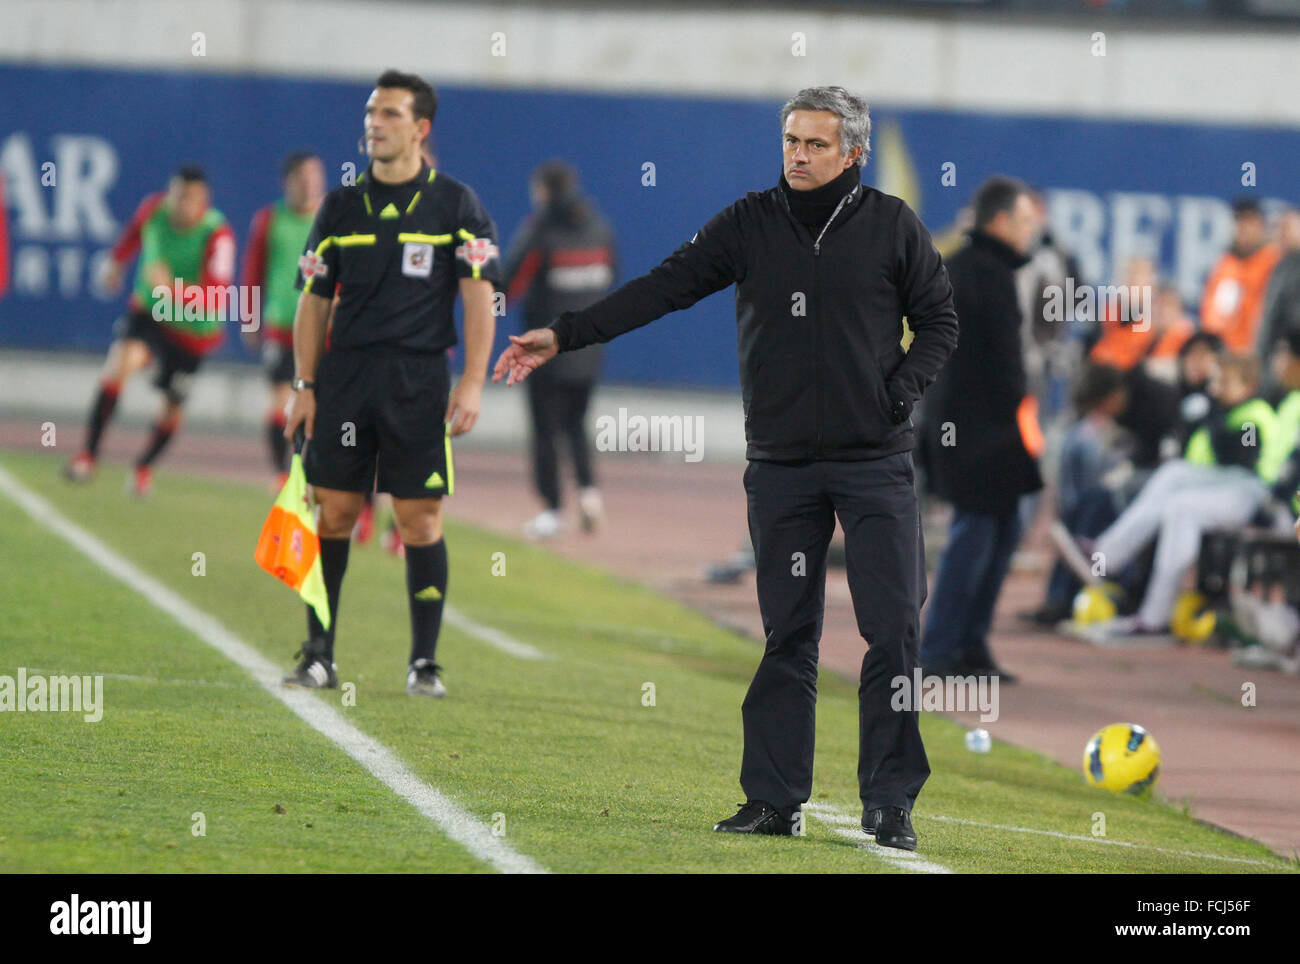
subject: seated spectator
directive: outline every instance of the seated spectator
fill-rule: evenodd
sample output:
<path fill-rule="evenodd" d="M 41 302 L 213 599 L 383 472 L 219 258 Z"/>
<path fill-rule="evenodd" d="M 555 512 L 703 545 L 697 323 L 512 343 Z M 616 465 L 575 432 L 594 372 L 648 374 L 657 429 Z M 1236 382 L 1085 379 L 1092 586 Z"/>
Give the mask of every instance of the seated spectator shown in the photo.
<path fill-rule="evenodd" d="M 1154 470 L 1162 460 L 1160 441 L 1176 422 L 1178 397 L 1169 383 L 1151 375 L 1145 362 L 1156 352 L 1162 357 L 1175 355 L 1190 333 L 1190 325 L 1182 325 L 1167 296 L 1162 298 L 1149 294 L 1129 298 L 1127 311 L 1116 314 L 1114 305 L 1101 305 L 1100 335 L 1088 352 L 1088 362 L 1112 366 L 1126 373 L 1127 404 L 1118 417 L 1119 424 L 1133 435 L 1132 463 L 1137 470 Z M 1130 292 L 1155 292 L 1157 284 L 1155 266 L 1149 258 L 1132 258 L 1127 265 L 1122 285 Z"/>
<path fill-rule="evenodd" d="M 1107 475 L 1123 463 L 1125 456 L 1123 433 L 1114 418 L 1124 409 L 1127 399 L 1124 373 L 1112 366 L 1090 365 L 1083 370 L 1074 390 L 1074 407 L 1078 417 L 1066 436 L 1061 452 L 1058 473 L 1058 517 L 1075 538 L 1094 538 L 1115 520 L 1117 514 L 1116 495 L 1106 483 Z M 1078 580 L 1064 563 L 1058 560 L 1050 576 L 1044 605 L 1029 615 L 1031 621 L 1044 625 L 1053 625 L 1069 617 L 1074 597 L 1081 587 Z"/>
<path fill-rule="evenodd" d="M 1122 427 L 1138 426 L 1142 431 L 1134 436 L 1130 459 L 1108 473 L 1107 484 L 1116 495 L 1118 508 L 1122 511 L 1139 493 L 1159 465 L 1182 456 L 1194 431 L 1207 419 L 1212 407 L 1208 386 L 1217 372 L 1223 343 L 1215 334 L 1196 332 L 1183 343 L 1177 356 L 1177 378 L 1173 387 L 1144 376 L 1130 377 L 1129 401 L 1118 420 Z M 1137 611 L 1146 592 L 1156 553 L 1156 543 L 1154 539 L 1122 573 L 1118 580 L 1123 590 L 1118 609 L 1121 615 L 1131 615 Z M 1153 438 L 1155 432 L 1163 432 L 1158 438 Z"/>
<path fill-rule="evenodd" d="M 1154 567 L 1137 615 L 1117 618 L 1097 630 L 1114 639 L 1165 633 L 1185 571 L 1198 557 L 1202 533 L 1208 529 L 1244 527 L 1269 500 L 1269 485 L 1274 481 L 1283 461 L 1277 457 L 1279 443 L 1286 449 L 1276 429 L 1274 409 L 1257 396 L 1260 367 L 1255 359 L 1241 355 L 1224 357 L 1211 384 L 1212 407 L 1203 423 L 1193 433 L 1183 457 L 1163 464 L 1154 474 L 1131 505 L 1085 551 L 1101 561 L 1108 573 L 1117 573 L 1130 564 L 1150 541 L 1158 536 Z"/>
<path fill-rule="evenodd" d="M 1178 354 L 1177 393 L 1176 414 L 1160 444 L 1162 461 L 1177 457 L 1184 452 L 1193 433 L 1205 420 L 1213 405 L 1209 393 L 1209 386 L 1218 369 L 1219 359 L 1224 349 L 1221 339 L 1211 333 L 1197 332 L 1185 341 Z"/>

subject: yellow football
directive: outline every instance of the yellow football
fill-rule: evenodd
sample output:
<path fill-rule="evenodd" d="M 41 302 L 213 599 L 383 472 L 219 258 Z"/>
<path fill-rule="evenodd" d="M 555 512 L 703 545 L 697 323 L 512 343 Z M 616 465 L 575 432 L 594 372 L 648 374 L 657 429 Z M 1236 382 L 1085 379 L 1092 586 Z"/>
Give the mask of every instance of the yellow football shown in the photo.
<path fill-rule="evenodd" d="M 1161 762 L 1160 749 L 1153 737 L 1140 725 L 1128 723 L 1114 723 L 1103 728 L 1088 741 L 1083 753 L 1083 773 L 1089 784 L 1117 792 L 1141 793 L 1150 789 L 1157 780 Z"/>

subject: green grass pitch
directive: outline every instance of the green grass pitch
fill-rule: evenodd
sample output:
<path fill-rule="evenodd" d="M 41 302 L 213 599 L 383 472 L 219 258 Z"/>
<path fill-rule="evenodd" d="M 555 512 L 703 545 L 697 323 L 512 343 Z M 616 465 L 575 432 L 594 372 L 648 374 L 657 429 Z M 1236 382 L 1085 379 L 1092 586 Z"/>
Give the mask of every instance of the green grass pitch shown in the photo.
<path fill-rule="evenodd" d="M 317 695 L 394 752 L 423 780 L 455 799 L 521 853 L 555 872 L 906 872 L 868 843 L 812 818 L 802 839 L 722 836 L 709 829 L 739 801 L 740 704 L 760 651 L 756 645 L 649 591 L 512 539 L 457 524 L 453 497 L 447 534 L 452 563 L 448 601 L 466 615 L 544 651 L 545 661 L 521 661 L 447 625 L 439 649 L 450 696 L 444 701 L 413 700 L 403 690 L 408 634 L 402 565 L 375 546 L 354 547 L 344 588 L 336 657 L 341 681 L 355 685 L 355 706 L 343 706 L 338 690 Z M 0 585 L 4 590 L 0 672 L 104 674 L 104 716 L 97 724 L 68 713 L 0 713 L 0 872 L 470 872 L 490 869 L 182 626 L 110 577 L 1 496 Z M 914 814 L 924 860 L 957 872 L 1295 872 L 1297 867 L 1258 844 L 1206 827 L 1164 803 L 1105 794 L 1036 753 L 996 743 L 988 756 L 967 752 L 959 725 L 927 714 L 922 722 L 933 773 Z M 272 499 L 263 487 L 162 472 L 153 501 L 142 504 L 123 495 L 123 470 L 107 467 L 90 487 L 72 488 L 58 478 L 55 458 L 5 453 L 0 465 L 64 514 L 286 669 L 304 633 L 303 611 L 294 595 L 254 566 L 253 545 Z M 855 685 L 824 673 L 820 685 L 814 802 L 857 817 Z M 939 817 L 1041 830 L 1088 840 L 1004 830 Z M 1107 837 L 1112 846 L 1090 838 L 1096 812 L 1106 815 Z M 204 553 L 205 575 L 194 575 L 196 552 Z"/>

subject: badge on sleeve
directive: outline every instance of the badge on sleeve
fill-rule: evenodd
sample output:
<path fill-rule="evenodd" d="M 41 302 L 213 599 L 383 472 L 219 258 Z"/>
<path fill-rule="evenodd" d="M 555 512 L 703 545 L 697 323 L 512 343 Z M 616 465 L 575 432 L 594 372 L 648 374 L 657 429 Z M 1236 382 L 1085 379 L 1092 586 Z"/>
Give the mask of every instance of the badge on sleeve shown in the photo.
<path fill-rule="evenodd" d="M 490 238 L 474 238 L 467 241 L 455 249 L 455 256 L 463 260 L 476 269 L 485 265 L 491 260 L 498 257 L 499 252 L 497 247 Z"/>
<path fill-rule="evenodd" d="M 402 274 L 411 277 L 430 277 L 433 263 L 433 246 L 427 243 L 415 242 L 408 242 L 404 244 L 402 260 Z"/>
<path fill-rule="evenodd" d="M 301 256 L 298 263 L 304 282 L 310 282 L 316 277 L 324 278 L 328 273 L 328 264 L 313 251 L 308 251 Z"/>

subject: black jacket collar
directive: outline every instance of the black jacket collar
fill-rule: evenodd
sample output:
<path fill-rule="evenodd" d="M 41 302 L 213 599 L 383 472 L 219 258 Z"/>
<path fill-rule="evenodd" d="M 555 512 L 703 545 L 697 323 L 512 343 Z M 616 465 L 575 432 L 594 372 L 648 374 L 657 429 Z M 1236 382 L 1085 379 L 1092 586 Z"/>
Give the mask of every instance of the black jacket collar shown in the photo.
<path fill-rule="evenodd" d="M 972 246 L 987 251 L 1005 263 L 1009 269 L 1014 270 L 1019 268 L 1028 263 L 1031 259 L 1030 255 L 1022 254 L 1006 243 L 978 229 L 973 229 L 968 232 Z"/>

